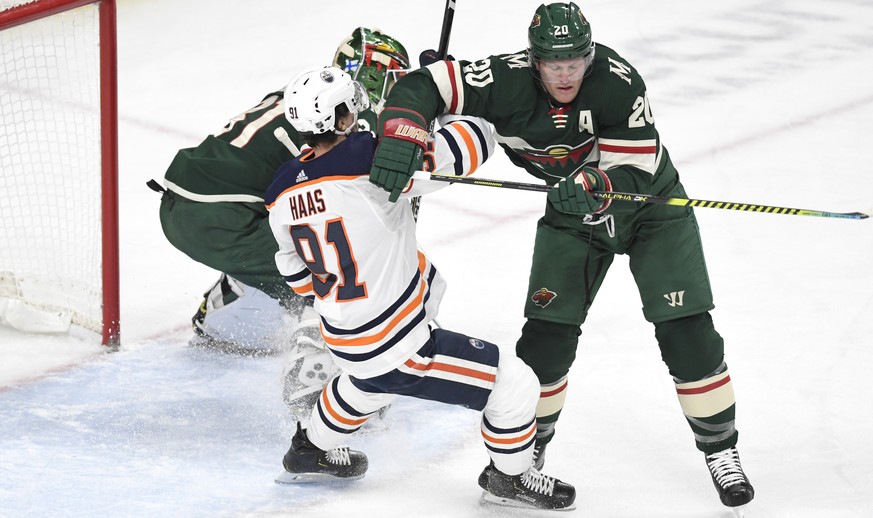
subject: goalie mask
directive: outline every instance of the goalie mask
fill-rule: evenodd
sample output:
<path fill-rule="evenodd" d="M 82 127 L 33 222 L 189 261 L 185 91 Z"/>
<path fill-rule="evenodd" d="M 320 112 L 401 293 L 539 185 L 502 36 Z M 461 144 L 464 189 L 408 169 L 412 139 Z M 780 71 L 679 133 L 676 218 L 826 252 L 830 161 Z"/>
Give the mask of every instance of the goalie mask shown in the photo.
<path fill-rule="evenodd" d="M 528 30 L 529 48 L 529 58 L 532 71 L 539 80 L 546 82 L 557 82 L 559 75 L 571 81 L 582 79 L 590 69 L 594 56 L 595 45 L 592 39 L 591 27 L 579 8 L 575 3 L 562 3 L 542 4 L 536 11 Z"/>
<path fill-rule="evenodd" d="M 400 42 L 376 29 L 359 27 L 353 31 L 352 35 L 340 44 L 334 57 L 333 66 L 342 69 L 363 85 L 369 97 L 372 110 L 377 114 L 381 111 L 390 88 L 400 76 L 406 73 L 410 65 L 407 51 Z"/>
<path fill-rule="evenodd" d="M 324 67 L 304 72 L 295 77 L 286 87 L 284 97 L 286 118 L 299 133 L 321 134 L 331 131 L 338 134 L 349 134 L 355 125 L 351 125 L 344 131 L 336 131 L 337 107 L 344 104 L 355 117 L 368 108 L 369 104 L 366 93 L 361 85 L 340 69 L 332 67 Z"/>

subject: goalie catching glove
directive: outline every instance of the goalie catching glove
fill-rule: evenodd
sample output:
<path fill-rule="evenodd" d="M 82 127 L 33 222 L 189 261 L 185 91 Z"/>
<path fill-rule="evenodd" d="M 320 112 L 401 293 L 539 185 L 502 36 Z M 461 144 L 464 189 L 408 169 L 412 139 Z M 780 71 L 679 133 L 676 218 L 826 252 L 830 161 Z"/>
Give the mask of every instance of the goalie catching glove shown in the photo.
<path fill-rule="evenodd" d="M 417 122 L 404 117 L 391 118 L 391 108 L 384 111 L 380 118 L 385 121 L 382 128 L 380 142 L 376 150 L 369 178 L 370 182 L 389 192 L 389 201 L 395 203 L 411 178 L 414 172 L 422 168 L 424 152 L 426 148 L 428 133 L 424 126 L 424 120 Z M 409 112 L 400 112 L 407 117 Z"/>
<path fill-rule="evenodd" d="M 596 191 L 607 192 L 611 191 L 611 183 L 607 175 L 597 167 L 589 166 L 583 166 L 581 170 L 561 180 L 548 194 L 548 200 L 557 211 L 567 214 L 578 215 L 601 213 L 610 205 L 611 199 L 603 199 L 592 193 Z"/>

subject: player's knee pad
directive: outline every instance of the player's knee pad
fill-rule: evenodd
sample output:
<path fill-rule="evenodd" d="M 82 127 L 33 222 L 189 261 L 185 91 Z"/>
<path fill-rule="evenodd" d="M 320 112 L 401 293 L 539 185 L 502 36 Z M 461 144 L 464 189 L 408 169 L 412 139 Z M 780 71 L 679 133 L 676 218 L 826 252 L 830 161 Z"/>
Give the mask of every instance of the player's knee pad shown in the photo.
<path fill-rule="evenodd" d="M 724 343 L 722 338 L 715 329 L 710 314 L 706 312 L 697 315 L 661 322 L 655 324 L 655 333 L 661 352 L 662 358 L 668 367 L 671 375 L 680 380 L 700 380 L 714 372 L 722 363 L 724 359 Z"/>
<path fill-rule="evenodd" d="M 220 278 L 204 295 L 204 299 L 192 320 L 197 337 L 190 343 L 197 345 L 213 346 L 231 351 L 261 353 L 281 350 L 284 344 L 277 342 L 277 333 L 282 329 L 285 312 L 276 300 L 270 297 L 263 292 L 222 273 Z"/>
<path fill-rule="evenodd" d="M 553 383 L 567 375 L 571 366 L 575 359 L 578 338 L 581 333 L 579 326 L 571 324 L 563 324 L 534 319 L 528 319 L 523 328 L 521 337 L 516 346 L 516 355 L 532 368 L 541 384 Z"/>
<path fill-rule="evenodd" d="M 290 318 L 293 322 L 293 331 L 289 341 L 292 347 L 304 347 L 308 346 L 323 350 L 327 349 L 321 333 L 320 324 L 321 320 L 319 315 L 310 303 L 302 306 L 299 312 Z"/>
<path fill-rule="evenodd" d="M 283 392 L 283 399 L 296 419 L 300 420 L 309 413 L 316 403 L 323 388 L 335 373 L 339 370 L 335 365 L 328 351 L 309 346 L 300 346 L 290 355 L 282 374 Z"/>
<path fill-rule="evenodd" d="M 501 352 L 498 362 L 497 374 L 494 386 L 484 409 L 486 418 L 498 427 L 518 427 L 534 417 L 539 394 L 539 384 L 532 370 L 516 356 Z"/>

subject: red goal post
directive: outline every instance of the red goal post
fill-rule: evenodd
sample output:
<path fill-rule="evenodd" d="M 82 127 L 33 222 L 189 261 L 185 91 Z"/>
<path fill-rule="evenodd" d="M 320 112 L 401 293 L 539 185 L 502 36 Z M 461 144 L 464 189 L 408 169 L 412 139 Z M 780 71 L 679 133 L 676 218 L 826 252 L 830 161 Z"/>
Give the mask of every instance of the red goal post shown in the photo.
<path fill-rule="evenodd" d="M 61 332 L 64 322 L 99 333 L 103 344 L 116 347 L 120 343 L 118 209 L 118 177 L 116 15 L 115 0 L 0 0 L 0 242 L 0 302 L 0 321 L 27 331 Z"/>

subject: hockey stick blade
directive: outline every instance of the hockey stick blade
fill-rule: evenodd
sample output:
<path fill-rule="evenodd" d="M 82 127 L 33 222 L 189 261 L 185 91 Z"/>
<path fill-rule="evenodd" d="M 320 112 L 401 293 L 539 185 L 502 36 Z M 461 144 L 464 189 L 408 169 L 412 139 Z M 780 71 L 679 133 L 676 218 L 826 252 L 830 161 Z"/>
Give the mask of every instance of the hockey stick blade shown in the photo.
<path fill-rule="evenodd" d="M 592 194 L 599 198 L 640 203 L 695 207 L 774 214 L 821 217 L 859 220 L 869 218 L 869 212 L 833 212 L 804 209 L 780 207 L 758 204 L 706 200 L 689 198 L 667 197 L 621 192 L 596 192 Z M 549 186 L 542 184 L 536 184 L 469 177 L 433 174 L 418 171 L 413 178 L 427 180 L 521 190 L 547 192 L 551 190 Z"/>

